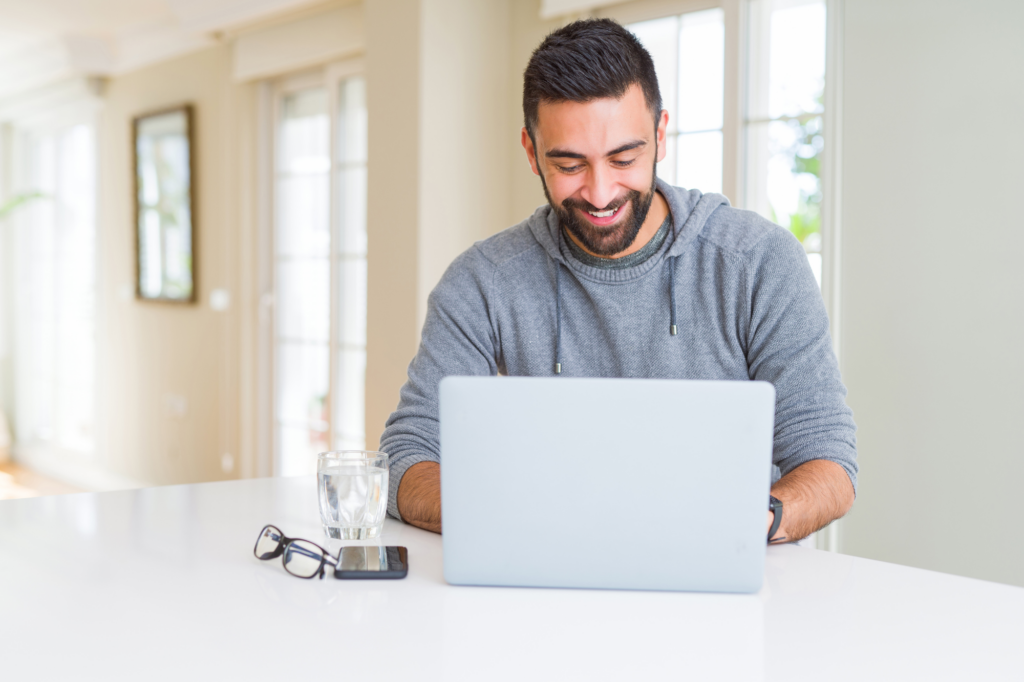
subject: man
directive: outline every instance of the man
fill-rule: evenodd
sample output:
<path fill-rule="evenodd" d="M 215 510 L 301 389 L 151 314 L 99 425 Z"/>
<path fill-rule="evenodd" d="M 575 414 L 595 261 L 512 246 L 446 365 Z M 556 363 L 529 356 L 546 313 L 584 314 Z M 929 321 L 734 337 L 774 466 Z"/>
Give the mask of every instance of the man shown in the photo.
<path fill-rule="evenodd" d="M 420 348 L 411 365 L 397 411 L 389 418 L 380 447 L 392 457 L 388 512 L 414 525 L 441 533 L 438 419 L 438 382 L 447 375 L 490 375 L 628 377 L 691 379 L 764 380 L 774 384 L 777 395 L 772 495 L 783 502 L 781 524 L 771 537 L 772 542 L 796 541 L 846 513 L 853 504 L 857 472 L 854 425 L 831 345 L 823 302 L 801 246 L 789 232 L 752 213 L 731 208 L 724 196 L 668 186 L 656 178 L 655 163 L 664 157 L 667 125 L 651 57 L 631 33 L 608 19 L 575 22 L 550 34 L 533 54 L 524 75 L 522 144 L 534 173 L 539 176 L 549 202 L 522 223 L 472 247 L 453 262 L 431 295 Z M 616 405 L 594 416 L 593 428 L 630 428 L 615 422 Z M 766 530 L 771 529 L 775 514 L 768 510 Z"/>

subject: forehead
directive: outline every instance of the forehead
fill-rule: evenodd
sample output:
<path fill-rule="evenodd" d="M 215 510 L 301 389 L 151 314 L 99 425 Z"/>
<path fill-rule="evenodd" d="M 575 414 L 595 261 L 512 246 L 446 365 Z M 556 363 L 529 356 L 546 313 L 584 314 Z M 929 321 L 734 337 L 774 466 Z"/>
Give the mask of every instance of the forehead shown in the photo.
<path fill-rule="evenodd" d="M 651 140 L 655 131 L 653 116 L 647 106 L 640 87 L 633 84 L 620 99 L 604 98 L 583 103 L 570 101 L 560 102 L 541 102 L 538 108 L 538 118 L 536 140 L 539 149 L 567 149 L 588 155 L 601 155 L 629 141 L 640 139 Z"/>

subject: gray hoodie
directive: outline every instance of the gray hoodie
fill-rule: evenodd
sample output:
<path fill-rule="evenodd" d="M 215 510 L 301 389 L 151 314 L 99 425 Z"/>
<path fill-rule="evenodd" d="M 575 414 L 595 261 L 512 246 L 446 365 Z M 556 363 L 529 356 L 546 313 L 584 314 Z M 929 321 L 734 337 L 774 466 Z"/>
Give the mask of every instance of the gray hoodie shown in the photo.
<path fill-rule="evenodd" d="M 791 233 L 752 212 L 731 208 L 725 196 L 672 187 L 659 180 L 657 187 L 671 209 L 672 231 L 658 252 L 633 268 L 611 269 L 588 266 L 572 256 L 552 209 L 544 205 L 525 221 L 471 247 L 451 264 L 430 296 L 420 347 L 411 363 L 398 407 L 386 424 L 379 448 L 390 455 L 389 513 L 400 519 L 395 497 L 404 472 L 415 463 L 439 460 L 438 383 L 446 375 L 561 376 L 741 380 L 763 380 L 773 383 L 777 397 L 773 456 L 775 480 L 806 461 L 825 458 L 843 466 L 856 489 L 855 427 L 832 348 L 823 301 L 801 245 Z M 614 420 L 614 405 L 597 419 Z"/>

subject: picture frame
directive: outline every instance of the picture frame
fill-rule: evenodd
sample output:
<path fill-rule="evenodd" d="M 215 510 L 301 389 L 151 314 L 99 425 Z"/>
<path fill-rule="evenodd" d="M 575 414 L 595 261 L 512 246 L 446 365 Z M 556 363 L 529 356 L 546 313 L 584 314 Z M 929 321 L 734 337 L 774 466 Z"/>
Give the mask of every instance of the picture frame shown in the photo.
<path fill-rule="evenodd" d="M 135 287 L 137 300 L 189 304 L 197 302 L 196 211 L 194 123 L 194 110 L 190 103 L 140 114 L 132 119 L 132 133 L 134 197 Z"/>

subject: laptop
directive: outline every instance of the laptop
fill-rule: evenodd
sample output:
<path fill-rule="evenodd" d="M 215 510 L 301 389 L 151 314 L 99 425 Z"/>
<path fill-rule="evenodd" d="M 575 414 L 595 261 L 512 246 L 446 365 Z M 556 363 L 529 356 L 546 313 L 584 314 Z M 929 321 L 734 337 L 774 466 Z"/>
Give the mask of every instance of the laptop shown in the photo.
<path fill-rule="evenodd" d="M 771 477 L 775 398 L 774 386 L 766 382 L 498 377 L 447 377 L 440 382 L 440 431 L 444 577 L 450 584 L 465 585 L 662 590 L 753 593 L 762 587 L 766 546 L 766 515 Z"/>

